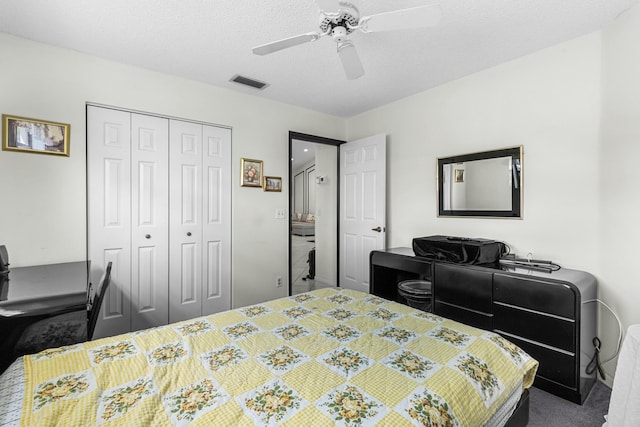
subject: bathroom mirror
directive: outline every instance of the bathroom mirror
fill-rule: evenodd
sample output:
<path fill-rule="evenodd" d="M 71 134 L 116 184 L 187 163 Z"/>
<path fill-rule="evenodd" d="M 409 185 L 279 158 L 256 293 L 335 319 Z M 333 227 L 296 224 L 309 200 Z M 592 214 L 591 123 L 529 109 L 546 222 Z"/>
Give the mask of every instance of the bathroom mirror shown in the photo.
<path fill-rule="evenodd" d="M 522 218 L 523 189 L 522 180 L 523 150 L 522 146 L 441 158 L 437 158 L 438 206 L 438 217 L 475 217 Z"/>

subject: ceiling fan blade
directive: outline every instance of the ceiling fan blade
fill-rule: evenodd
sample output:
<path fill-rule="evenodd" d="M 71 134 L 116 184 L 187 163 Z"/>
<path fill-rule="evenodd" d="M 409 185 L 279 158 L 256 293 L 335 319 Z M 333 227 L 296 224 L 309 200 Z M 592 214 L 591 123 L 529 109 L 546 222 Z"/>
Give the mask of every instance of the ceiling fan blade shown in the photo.
<path fill-rule="evenodd" d="M 351 80 L 356 79 L 364 75 L 364 69 L 354 45 L 351 41 L 348 40 L 338 44 L 338 54 L 341 60 L 347 79 Z"/>
<path fill-rule="evenodd" d="M 368 16 L 362 18 L 360 24 L 362 31 L 367 32 L 389 31 L 428 27 L 438 24 L 442 16 L 441 6 L 436 4 L 392 11 Z"/>
<path fill-rule="evenodd" d="M 317 5 L 322 11 L 329 12 L 336 12 L 339 8 L 339 4 L 337 0 L 315 0 Z"/>
<path fill-rule="evenodd" d="M 252 50 L 254 54 L 260 55 L 264 55 L 295 46 L 305 43 L 314 41 L 321 37 L 321 34 L 311 32 L 309 33 L 303 34 L 280 40 L 255 47 Z"/>

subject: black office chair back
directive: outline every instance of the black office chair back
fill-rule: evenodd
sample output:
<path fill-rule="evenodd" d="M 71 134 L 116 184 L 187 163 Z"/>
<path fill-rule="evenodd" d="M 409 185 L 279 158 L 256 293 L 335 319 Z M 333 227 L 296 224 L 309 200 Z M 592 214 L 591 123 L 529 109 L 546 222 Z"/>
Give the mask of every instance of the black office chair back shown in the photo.
<path fill-rule="evenodd" d="M 0 245 L 0 275 L 7 275 L 9 272 L 9 263 L 8 252 L 5 245 Z"/>
<path fill-rule="evenodd" d="M 89 299 L 87 310 L 88 321 L 87 326 L 87 340 L 92 340 L 101 306 L 107 289 L 111 279 L 111 274 L 112 262 L 108 262 L 105 273 L 101 282 L 93 297 Z"/>

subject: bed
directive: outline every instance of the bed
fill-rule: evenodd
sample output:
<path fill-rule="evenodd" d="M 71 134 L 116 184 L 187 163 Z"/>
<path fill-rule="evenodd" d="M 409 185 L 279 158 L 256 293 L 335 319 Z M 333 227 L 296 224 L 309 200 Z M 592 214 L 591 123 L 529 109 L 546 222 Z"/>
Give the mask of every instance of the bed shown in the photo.
<path fill-rule="evenodd" d="M 0 426 L 98 425 L 209 426 L 262 425 L 347 425 L 504 426 L 533 382 L 538 362 L 497 334 L 474 328 L 373 295 L 349 290 L 321 289 L 310 292 L 161 327 L 49 350 L 17 359 L 0 378 Z"/>

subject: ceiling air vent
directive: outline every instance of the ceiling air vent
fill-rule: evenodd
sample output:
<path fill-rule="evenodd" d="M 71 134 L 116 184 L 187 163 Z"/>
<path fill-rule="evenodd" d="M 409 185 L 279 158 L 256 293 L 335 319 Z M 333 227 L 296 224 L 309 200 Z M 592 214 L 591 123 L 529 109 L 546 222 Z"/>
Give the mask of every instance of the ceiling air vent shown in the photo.
<path fill-rule="evenodd" d="M 252 87 L 261 90 L 268 86 L 268 84 L 263 82 L 258 81 L 250 78 L 239 75 L 236 75 L 231 78 L 231 81 L 237 83 Z"/>

